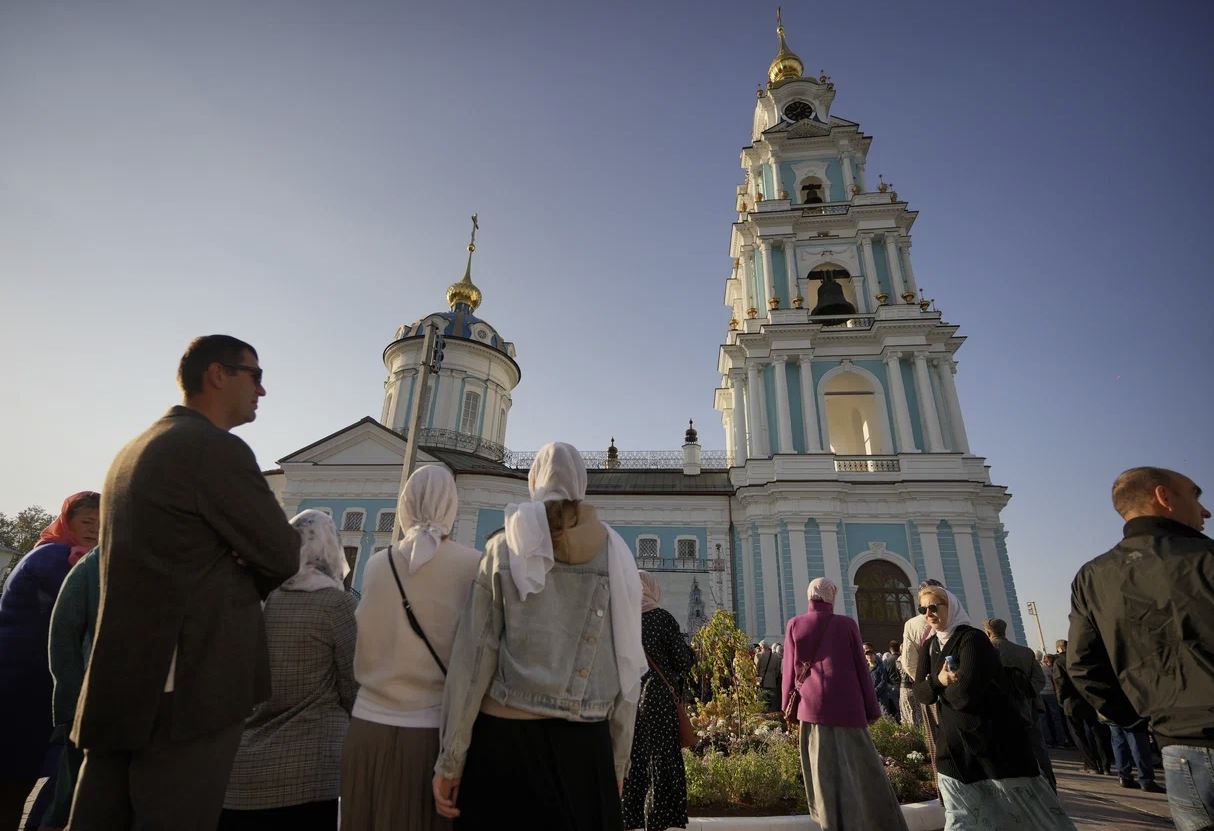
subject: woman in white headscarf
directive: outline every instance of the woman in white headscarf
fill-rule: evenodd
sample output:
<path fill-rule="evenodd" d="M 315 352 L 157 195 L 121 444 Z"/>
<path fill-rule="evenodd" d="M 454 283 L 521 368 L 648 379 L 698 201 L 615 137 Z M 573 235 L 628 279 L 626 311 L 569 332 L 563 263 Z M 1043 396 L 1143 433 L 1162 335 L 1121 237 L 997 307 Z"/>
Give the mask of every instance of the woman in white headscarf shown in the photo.
<path fill-rule="evenodd" d="M 358 637 L 354 668 L 360 686 L 342 763 L 342 828 L 348 831 L 411 831 L 450 828 L 450 822 L 436 813 L 430 786 L 431 772 L 438 753 L 442 694 L 458 620 L 480 560 L 480 553 L 449 538 L 459 508 L 455 481 L 447 468 L 426 465 L 409 476 L 397 508 L 404 537 L 395 547 L 375 553 L 366 564 L 358 613 Z"/>
<path fill-rule="evenodd" d="M 1010 698 L 997 651 L 983 632 L 973 627 L 959 599 L 944 587 L 924 585 L 919 592 L 919 609 L 935 633 L 922 646 L 913 690 L 921 704 L 939 704 L 939 724 L 936 742 L 936 764 L 939 788 L 946 812 L 946 831 L 1017 831 L 1028 828 L 1050 831 L 1073 831 L 1073 825 L 1038 767 L 1027 730 Z"/>
<path fill-rule="evenodd" d="M 906 831 L 907 825 L 867 727 L 881 716 L 870 671 L 864 656 L 859 626 L 852 618 L 832 612 L 839 586 L 826 577 L 811 580 L 807 590 L 809 610 L 787 621 L 783 653 L 782 709 L 796 692 L 801 697 L 796 713 L 799 724 L 801 767 L 810 812 L 824 831 L 863 829 Z"/>
<path fill-rule="evenodd" d="M 345 590 L 344 579 L 349 570 L 331 517 L 319 511 L 306 509 L 290 521 L 301 536 L 300 570 L 267 597 L 263 611 L 269 651 L 272 695 L 247 720 L 229 782 L 219 826 L 220 831 L 281 828 L 330 829 L 336 826 L 340 785 L 340 758 L 356 690 L 352 665 L 356 633 L 354 597 Z"/>
<path fill-rule="evenodd" d="M 442 744 L 432 785 L 439 812 L 459 819 L 461 829 L 498 828 L 506 817 L 523 827 L 581 830 L 621 828 L 621 794 L 628 765 L 641 676 L 647 666 L 641 637 L 642 591 L 634 557 L 626 543 L 584 501 L 588 477 L 579 452 L 567 443 L 551 443 L 539 450 L 528 476 L 531 501 L 507 506 L 505 533 L 490 538 L 460 622 L 444 696 Z"/>
<path fill-rule="evenodd" d="M 650 670 L 643 676 L 631 752 L 629 772 L 623 794 L 624 828 L 657 831 L 673 827 L 686 827 L 688 820 L 685 769 L 681 751 L 677 705 L 686 695 L 686 674 L 694 664 L 695 656 L 673 615 L 661 607 L 662 590 L 655 577 L 646 571 L 639 571 L 642 589 L 641 623 L 642 641 Z"/>

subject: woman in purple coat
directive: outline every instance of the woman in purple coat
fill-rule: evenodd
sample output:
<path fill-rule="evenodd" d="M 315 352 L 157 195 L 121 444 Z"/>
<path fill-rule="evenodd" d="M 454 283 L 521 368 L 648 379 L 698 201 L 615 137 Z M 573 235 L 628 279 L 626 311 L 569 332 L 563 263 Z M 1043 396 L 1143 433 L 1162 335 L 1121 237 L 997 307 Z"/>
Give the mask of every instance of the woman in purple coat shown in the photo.
<path fill-rule="evenodd" d="M 794 686 L 798 685 L 801 698 L 797 713 L 800 724 L 800 753 L 804 784 L 811 813 L 824 831 L 859 829 L 907 830 L 905 820 L 866 726 L 882 716 L 865 657 L 858 625 L 850 618 L 832 613 L 838 586 L 827 578 L 817 578 L 808 585 L 809 611 L 788 621 L 784 643 L 782 707 L 786 707 Z"/>
<path fill-rule="evenodd" d="M 86 491 L 67 497 L 57 519 L 41 533 L 38 545 L 22 558 L 6 582 L 0 600 L 0 711 L 6 714 L 4 730 L 4 752 L 0 756 L 0 830 L 18 827 L 27 797 L 39 778 L 53 773 L 57 766 L 58 752 L 49 753 L 53 726 L 51 714 L 53 683 L 48 661 L 48 642 L 51 613 L 62 583 L 72 565 L 97 544 L 99 521 L 99 494 Z M 39 816 L 46 800 L 41 798 L 33 811 Z"/>

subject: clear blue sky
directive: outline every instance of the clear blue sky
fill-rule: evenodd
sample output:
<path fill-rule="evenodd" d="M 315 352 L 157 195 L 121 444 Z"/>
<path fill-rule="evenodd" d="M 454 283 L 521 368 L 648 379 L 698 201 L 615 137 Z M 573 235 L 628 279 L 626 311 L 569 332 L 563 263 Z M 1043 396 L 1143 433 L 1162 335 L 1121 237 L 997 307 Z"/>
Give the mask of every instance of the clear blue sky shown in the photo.
<path fill-rule="evenodd" d="M 517 344 L 524 375 L 511 416 L 508 444 L 522 450 L 559 437 L 586 448 L 673 449 L 693 417 L 706 447 L 724 447 L 712 401 L 717 351 L 728 318 L 721 301 L 740 147 L 748 142 L 754 93 L 775 50 L 773 7 L 758 3 L 379 3 L 367 2 L 65 3 L 13 0 L 0 6 L 0 381 L 0 510 L 10 514 L 33 502 L 53 509 L 68 492 L 99 487 L 112 454 L 175 400 L 174 365 L 190 336 L 221 330 L 258 346 L 269 392 L 256 423 L 240 430 L 263 465 L 381 408 L 382 350 L 397 326 L 443 307 L 444 288 L 461 274 L 470 212 L 483 224 L 474 276 L 486 295 L 481 314 Z M 1079 564 L 1120 537 L 1107 488 L 1120 468 L 1148 462 L 1177 467 L 1214 492 L 1211 383 L 1214 235 L 1211 231 L 1214 6 L 1204 2 L 785 3 L 790 46 L 837 83 L 835 111 L 875 137 L 868 172 L 883 173 L 920 214 L 913 236 L 917 280 L 967 338 L 957 379 L 973 447 L 1015 496 L 1004 515 L 1020 598 L 1040 602 L 1049 640 L 1063 633 L 1069 582 Z"/>

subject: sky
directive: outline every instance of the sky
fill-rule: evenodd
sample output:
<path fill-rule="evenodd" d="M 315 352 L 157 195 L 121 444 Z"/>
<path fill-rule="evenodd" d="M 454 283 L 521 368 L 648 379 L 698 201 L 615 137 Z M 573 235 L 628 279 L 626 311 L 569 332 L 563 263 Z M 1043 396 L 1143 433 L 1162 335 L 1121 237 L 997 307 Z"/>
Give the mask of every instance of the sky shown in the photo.
<path fill-rule="evenodd" d="M 478 313 L 516 344 L 524 379 L 515 391 L 507 442 L 520 451 L 560 438 L 586 449 L 677 449 L 690 417 L 708 450 L 725 447 L 713 400 L 718 349 L 730 317 L 722 303 L 740 148 L 749 142 L 755 90 L 775 52 L 774 6 L 750 2 L 579 3 L 163 2 L 12 0 L 0 5 L 0 377 L 0 513 L 57 504 L 75 490 L 100 488 L 114 453 L 177 400 L 175 363 L 193 335 L 233 333 L 258 347 L 268 392 L 255 423 L 239 429 L 262 466 L 382 408 L 383 351 L 398 326 L 445 307 L 444 288 L 462 275 L 471 212 L 481 216 L 473 277 L 486 296 Z M 1019 599 L 1039 603 L 1046 640 L 1064 636 L 1070 582 L 1078 567 L 1121 537 L 1108 489 L 1119 470 L 1143 463 L 1178 468 L 1214 493 L 1211 429 L 1214 286 L 1211 132 L 1214 128 L 1214 5 L 1202 2 L 785 3 L 789 46 L 837 85 L 833 114 L 858 122 L 873 141 L 867 172 L 882 173 L 917 212 L 912 256 L 917 281 L 964 337 L 956 380 L 972 446 L 1014 496 L 1003 514 Z"/>

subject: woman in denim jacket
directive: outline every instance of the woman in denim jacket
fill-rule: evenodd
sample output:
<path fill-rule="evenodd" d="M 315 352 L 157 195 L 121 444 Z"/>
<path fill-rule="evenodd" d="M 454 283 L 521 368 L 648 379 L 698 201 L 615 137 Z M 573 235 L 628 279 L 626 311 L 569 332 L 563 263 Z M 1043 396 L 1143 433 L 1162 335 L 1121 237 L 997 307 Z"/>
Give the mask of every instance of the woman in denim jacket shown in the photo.
<path fill-rule="evenodd" d="M 458 818 L 457 828 L 498 828 L 506 817 L 536 829 L 622 829 L 620 795 L 628 764 L 641 675 L 646 665 L 641 639 L 641 588 L 634 557 L 624 541 L 584 503 L 587 475 L 580 454 L 569 444 L 552 443 L 539 450 L 528 477 L 532 501 L 507 507 L 505 533 L 490 537 L 458 628 L 444 693 L 441 747 L 432 784 L 439 814 Z"/>

